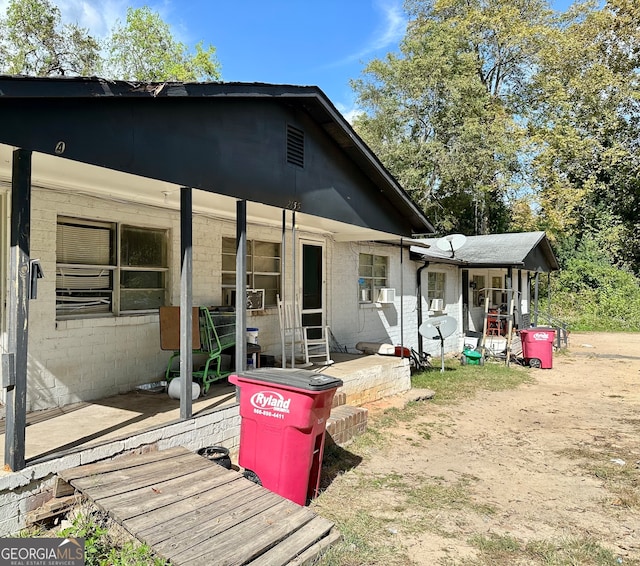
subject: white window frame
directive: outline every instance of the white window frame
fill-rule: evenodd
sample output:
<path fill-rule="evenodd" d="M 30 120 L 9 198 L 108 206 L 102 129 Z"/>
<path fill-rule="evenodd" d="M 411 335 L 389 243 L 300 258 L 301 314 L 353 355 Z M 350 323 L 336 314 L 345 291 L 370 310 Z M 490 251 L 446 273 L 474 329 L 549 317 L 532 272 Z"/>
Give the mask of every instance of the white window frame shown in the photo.
<path fill-rule="evenodd" d="M 431 301 L 435 299 L 441 299 L 443 303 L 443 308 L 446 304 L 445 298 L 446 294 L 446 273 L 441 271 L 427 271 L 427 305 L 432 305 Z"/>
<path fill-rule="evenodd" d="M 160 306 L 167 304 L 169 284 L 169 230 L 161 227 L 135 225 L 127 222 L 111 222 L 63 216 L 58 216 L 56 226 L 73 224 L 80 228 L 97 228 L 109 230 L 108 258 L 96 264 L 77 262 L 66 263 L 58 261 L 60 250 L 56 249 L 56 319 L 61 320 L 110 316 L 129 316 L 157 312 L 157 306 L 146 308 L 123 308 L 123 295 L 134 290 L 138 292 L 150 291 L 161 293 Z M 110 295 L 109 309 L 84 312 L 79 308 L 77 312 L 66 312 L 62 309 L 58 309 L 59 291 L 62 298 L 64 286 L 58 286 L 69 273 L 87 276 L 92 273 L 94 279 L 109 276 L 108 286 L 96 288 L 95 294 Z M 151 266 L 125 265 L 122 256 L 122 231 L 127 228 L 144 231 L 160 233 L 163 240 L 162 261 L 163 265 Z M 141 288 L 143 287 L 127 288 L 123 283 L 122 278 L 125 273 L 161 273 L 161 287 Z M 86 291 L 93 292 L 89 287 Z"/>
<path fill-rule="evenodd" d="M 360 252 L 358 260 L 358 299 L 360 304 L 367 304 L 377 302 L 378 293 L 380 289 L 389 287 L 389 257 L 384 255 Z M 381 268 L 384 274 L 379 273 Z"/>
<path fill-rule="evenodd" d="M 265 293 L 264 308 L 273 308 L 277 307 L 276 295 L 281 294 L 282 277 L 281 273 L 282 259 L 281 242 L 277 242 L 265 240 L 253 239 L 247 241 L 247 255 L 246 278 L 247 289 L 264 289 Z M 221 242 L 222 266 L 222 303 L 227 306 L 235 306 L 236 239 L 231 237 L 223 237 Z M 277 255 L 257 255 L 256 250 L 262 244 L 270 247 L 274 245 L 277 249 Z M 257 264 L 256 260 L 272 262 L 277 266 L 277 270 L 263 270 L 259 271 L 254 269 Z M 273 279 L 273 284 L 269 285 L 265 284 L 265 279 Z M 229 269 L 232 265 L 234 269 Z"/>

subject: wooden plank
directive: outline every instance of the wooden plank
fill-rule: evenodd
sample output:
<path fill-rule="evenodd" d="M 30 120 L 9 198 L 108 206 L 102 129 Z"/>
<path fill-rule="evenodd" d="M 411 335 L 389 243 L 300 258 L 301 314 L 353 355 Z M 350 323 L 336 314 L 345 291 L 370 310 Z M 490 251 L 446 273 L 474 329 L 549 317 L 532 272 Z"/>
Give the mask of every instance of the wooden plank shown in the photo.
<path fill-rule="evenodd" d="M 175 531 L 175 523 L 172 530 L 160 534 L 155 530 L 153 535 L 142 539 L 149 544 L 153 544 L 155 548 L 168 553 L 167 558 L 171 558 L 175 554 L 200 545 L 217 544 L 217 539 L 215 543 L 207 542 L 249 518 L 268 510 L 277 505 L 282 500 L 266 490 L 257 492 L 249 488 L 234 496 L 226 498 L 219 502 L 196 509 L 190 515 L 191 519 L 194 515 L 198 521 L 193 522 L 188 530 L 180 532 L 177 538 Z M 246 536 L 251 537 L 254 533 L 250 533 Z"/>
<path fill-rule="evenodd" d="M 180 351 L 180 306 L 163 306 L 159 308 L 160 336 L 160 346 L 162 350 L 169 350 Z M 201 346 L 199 324 L 199 307 L 192 307 L 192 349 L 198 350 Z"/>
<path fill-rule="evenodd" d="M 76 489 L 71 485 L 59 477 L 56 477 L 55 482 L 53 489 L 53 497 L 58 498 L 74 494 Z"/>
<path fill-rule="evenodd" d="M 341 540 L 342 536 L 338 530 L 334 528 L 329 533 L 329 534 L 307 549 L 303 551 L 300 555 L 290 562 L 288 566 L 309 566 L 317 563 L 318 558 L 328 550 L 332 546 Z"/>
<path fill-rule="evenodd" d="M 224 541 L 220 536 L 215 542 L 215 556 L 211 556 L 210 550 L 204 545 L 194 547 L 179 557 L 177 563 L 183 566 L 210 566 L 212 562 L 219 566 L 241 566 L 260 555 L 294 531 L 311 520 L 315 515 L 308 508 L 288 505 L 289 501 L 283 501 L 274 507 L 247 520 L 224 533 Z"/>
<path fill-rule="evenodd" d="M 103 498 L 112 496 L 117 494 L 130 492 L 140 488 L 152 486 L 164 480 L 179 477 L 204 468 L 209 469 L 213 476 L 224 468 L 209 461 L 205 458 L 191 454 L 187 454 L 171 459 L 170 463 L 166 461 L 155 462 L 140 466 L 77 479 L 71 482 L 74 487 L 87 491 L 96 502 Z"/>
<path fill-rule="evenodd" d="M 334 525 L 332 522 L 318 516 L 316 516 L 309 522 L 263 554 L 256 559 L 248 563 L 247 566 L 258 566 L 267 564 L 270 566 L 284 566 L 288 564 L 305 550 L 313 545 L 328 534 Z"/>
<path fill-rule="evenodd" d="M 332 523 L 315 515 L 310 509 L 298 505 L 246 479 L 239 473 L 229 470 L 183 448 L 127 457 L 116 460 L 77 467 L 58 474 L 79 489 L 135 536 L 177 566 L 242 565 L 246 564 L 280 566 L 294 562 L 299 565 L 308 564 L 340 537 L 332 529 Z"/>
<path fill-rule="evenodd" d="M 205 521 L 210 520 L 237 506 L 239 501 L 256 498 L 255 493 L 251 494 L 249 482 L 239 478 L 225 486 L 224 490 L 218 488 L 209 490 L 193 496 L 177 500 L 172 503 L 152 512 L 124 519 L 127 529 L 133 529 L 142 537 L 149 542 L 153 540 L 155 544 L 168 537 L 178 535 L 186 531 L 191 531 Z M 119 509 L 117 515 L 121 515 Z"/>
<path fill-rule="evenodd" d="M 155 484 L 153 491 L 149 488 L 141 488 L 132 492 L 123 493 L 101 499 L 99 505 L 113 510 L 122 521 L 144 514 L 158 511 L 160 509 L 209 491 L 221 491 L 216 489 L 226 483 L 234 482 L 243 479 L 241 475 L 232 473 L 216 476 L 212 476 L 210 468 L 205 468 L 183 476 Z"/>
<path fill-rule="evenodd" d="M 112 460 L 93 463 L 72 468 L 59 472 L 58 475 L 71 484 L 73 480 L 79 478 L 114 471 L 120 469 L 133 468 L 151 462 L 169 459 L 191 452 L 183 447 L 176 447 L 161 451 L 156 451 L 141 455 L 134 455 L 126 456 Z"/>
<path fill-rule="evenodd" d="M 29 512 L 26 516 L 26 523 L 29 525 L 49 519 L 67 512 L 72 507 L 77 504 L 82 500 L 81 496 L 71 495 L 63 497 L 55 497 L 51 499 L 39 508 Z"/>

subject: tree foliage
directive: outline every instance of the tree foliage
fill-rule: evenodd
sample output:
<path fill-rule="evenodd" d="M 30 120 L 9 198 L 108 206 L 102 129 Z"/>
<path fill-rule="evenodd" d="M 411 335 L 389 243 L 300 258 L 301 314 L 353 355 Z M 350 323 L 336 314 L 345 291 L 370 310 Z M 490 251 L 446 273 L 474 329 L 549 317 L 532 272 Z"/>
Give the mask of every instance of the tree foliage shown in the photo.
<path fill-rule="evenodd" d="M 213 46 L 204 47 L 202 43 L 197 44 L 191 53 L 186 45 L 174 39 L 170 26 L 162 20 L 159 14 L 146 7 L 128 9 L 125 23 L 117 22 L 108 37 L 101 42 L 91 36 L 87 30 L 75 24 L 62 22 L 60 10 L 48 0 L 9 0 L 5 17 L 0 19 L 0 72 L 36 76 L 74 75 L 79 76 L 101 75 L 106 78 L 141 81 L 188 81 L 220 79 L 220 68 Z"/>
<path fill-rule="evenodd" d="M 4 72 L 11 74 L 22 74 L 40 76 L 63 75 L 89 75 L 100 70 L 99 42 L 84 29 L 75 24 L 62 24 L 60 10 L 47 0 L 10 0 L 5 18 L 0 19 L 0 64 Z"/>
<path fill-rule="evenodd" d="M 579 244 L 577 250 L 571 250 L 571 255 L 563 260 L 563 269 L 552 277 L 550 304 L 543 305 L 543 311 L 550 311 L 554 318 L 565 321 L 573 330 L 627 331 L 640 332 L 640 279 L 628 270 L 611 265 L 609 257 L 596 242 L 586 240 Z"/>
<path fill-rule="evenodd" d="M 361 107 L 366 111 L 355 120 L 356 128 L 381 156 L 385 163 L 423 207 L 439 231 L 461 231 L 467 233 L 484 233 L 507 230 L 509 221 L 509 203 L 522 189 L 525 173 L 522 169 L 522 156 L 526 148 L 523 125 L 519 119 L 521 91 L 549 24 L 551 13 L 543 0 L 434 0 L 410 0 L 407 5 L 411 18 L 399 55 L 389 54 L 385 60 L 374 60 L 366 67 L 362 78 L 353 82 Z"/>
<path fill-rule="evenodd" d="M 151 82 L 166 80 L 185 81 L 194 81 L 204 79 L 220 79 L 219 66 L 215 58 L 215 48 L 211 45 L 205 50 L 201 41 L 196 45 L 194 54 L 189 53 L 187 46 L 175 40 L 168 25 L 157 14 L 147 7 L 137 8 L 128 8 L 125 24 L 117 23 L 113 30 L 108 45 L 109 53 L 107 64 L 112 76 L 128 80 Z"/>
<path fill-rule="evenodd" d="M 420 204 L 440 232 L 459 231 L 468 234 L 516 230 L 545 229 L 555 242 L 571 242 L 575 250 L 585 240 L 596 241 L 613 263 L 640 273 L 640 87 L 640 4 L 631 0 L 610 0 L 603 6 L 586 1 L 562 13 L 553 11 L 546 0 L 406 0 L 410 20 L 399 53 L 369 62 L 360 78 L 352 82 L 363 112 L 353 125 Z"/>
<path fill-rule="evenodd" d="M 638 156 L 640 105 L 639 73 L 640 53 L 639 5 L 625 0 L 613 0 L 597 11 L 591 4 L 577 6 L 567 16 L 566 25 L 556 31 L 554 39 L 542 50 L 539 70 L 532 79 L 526 99 L 529 109 L 529 131 L 536 156 L 532 163 L 537 186 L 541 225 L 562 238 L 569 234 L 577 236 L 577 241 L 596 239 L 615 264 L 630 267 L 640 274 L 640 160 Z"/>

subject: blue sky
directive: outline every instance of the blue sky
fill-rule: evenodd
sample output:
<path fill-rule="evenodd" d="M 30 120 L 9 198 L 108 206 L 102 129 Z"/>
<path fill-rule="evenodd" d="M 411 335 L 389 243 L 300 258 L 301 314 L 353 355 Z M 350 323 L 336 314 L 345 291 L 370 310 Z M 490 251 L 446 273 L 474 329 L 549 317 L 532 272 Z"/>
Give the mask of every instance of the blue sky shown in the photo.
<path fill-rule="evenodd" d="M 175 38 L 192 47 L 199 41 L 215 46 L 222 69 L 222 80 L 319 86 L 348 119 L 354 109 L 354 97 L 349 81 L 360 76 L 366 62 L 396 50 L 405 30 L 406 22 L 401 0 L 160 0 L 50 0 L 60 8 L 64 22 L 77 22 L 98 37 L 105 37 L 117 19 L 124 20 L 128 6 L 138 7 L 147 5 L 160 14 L 163 20 L 171 26 Z M 569 0 L 552 0 L 552 7 L 564 10 Z M 0 0 L 0 13 L 4 13 L 8 0 Z"/>

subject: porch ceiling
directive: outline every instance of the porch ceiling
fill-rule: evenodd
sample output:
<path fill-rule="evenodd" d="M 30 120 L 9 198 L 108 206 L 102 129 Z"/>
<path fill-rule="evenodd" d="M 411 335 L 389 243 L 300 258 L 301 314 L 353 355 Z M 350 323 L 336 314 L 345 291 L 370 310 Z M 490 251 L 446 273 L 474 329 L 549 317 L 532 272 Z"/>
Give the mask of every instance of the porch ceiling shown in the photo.
<path fill-rule="evenodd" d="M 180 207 L 180 185 L 112 170 L 40 153 L 34 153 L 32 163 L 32 184 L 35 188 L 44 187 L 60 192 L 67 191 L 73 194 L 85 194 L 113 201 L 132 202 L 178 211 Z M 296 213 L 297 227 L 305 231 L 329 236 L 338 241 L 397 240 L 397 235 L 369 229 L 303 213 Z M 193 214 L 201 214 L 235 222 L 237 198 L 199 190 L 193 192 Z M 281 228 L 282 222 L 282 209 L 251 201 L 248 205 L 247 219 L 250 223 Z M 0 143 L 0 181 L 11 184 L 12 151 L 16 148 Z"/>

